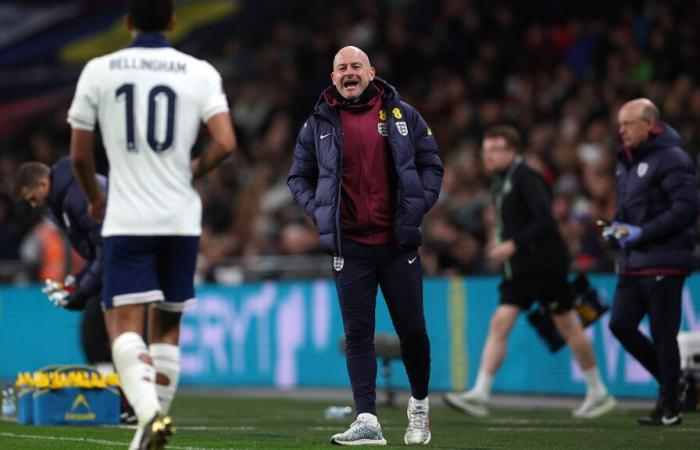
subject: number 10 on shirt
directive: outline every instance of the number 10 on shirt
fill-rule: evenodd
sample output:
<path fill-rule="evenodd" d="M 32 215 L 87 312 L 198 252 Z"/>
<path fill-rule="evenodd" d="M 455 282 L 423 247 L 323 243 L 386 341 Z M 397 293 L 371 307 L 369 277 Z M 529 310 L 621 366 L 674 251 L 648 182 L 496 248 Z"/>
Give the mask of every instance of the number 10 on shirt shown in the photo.
<path fill-rule="evenodd" d="M 175 109 L 177 97 L 176 93 L 167 85 L 157 85 L 150 90 L 148 94 L 148 104 L 146 130 L 146 136 L 149 147 L 156 152 L 162 152 L 170 148 L 173 142 Z M 135 133 L 134 102 L 134 83 L 125 83 L 116 90 L 116 99 L 123 95 L 125 99 L 126 138 L 128 151 L 137 152 Z M 158 98 L 159 94 L 164 99 L 165 107 L 164 137 L 162 141 L 157 141 L 156 130 L 156 123 L 159 118 L 158 109 Z"/>

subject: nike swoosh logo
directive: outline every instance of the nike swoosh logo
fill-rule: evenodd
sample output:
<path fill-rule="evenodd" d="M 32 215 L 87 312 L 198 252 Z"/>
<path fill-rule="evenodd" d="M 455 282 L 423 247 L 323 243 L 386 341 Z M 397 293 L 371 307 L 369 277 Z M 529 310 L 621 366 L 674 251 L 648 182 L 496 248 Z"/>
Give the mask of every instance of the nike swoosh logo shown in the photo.
<path fill-rule="evenodd" d="M 674 416 L 669 418 L 666 418 L 664 415 L 662 418 L 662 423 L 665 425 L 669 425 L 673 424 L 678 420 L 678 416 Z"/>
<path fill-rule="evenodd" d="M 656 276 L 656 281 L 659 282 L 664 279 L 665 276 L 661 275 L 662 276 Z"/>
<path fill-rule="evenodd" d="M 320 139 L 323 139 L 331 135 L 333 133 L 328 133 L 326 134 L 322 134 L 320 135 Z"/>
<path fill-rule="evenodd" d="M 416 257 L 414 257 L 408 260 L 409 265 L 410 264 L 413 264 L 414 261 L 415 263 Z"/>

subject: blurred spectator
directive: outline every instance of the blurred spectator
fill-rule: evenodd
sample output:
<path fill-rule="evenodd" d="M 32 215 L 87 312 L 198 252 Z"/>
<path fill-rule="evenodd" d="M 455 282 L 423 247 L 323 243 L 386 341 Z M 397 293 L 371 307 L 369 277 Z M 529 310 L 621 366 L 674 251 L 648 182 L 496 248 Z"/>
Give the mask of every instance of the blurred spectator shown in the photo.
<path fill-rule="evenodd" d="M 20 245 L 21 260 L 28 265 L 33 268 L 37 280 L 62 280 L 69 274 L 79 271 L 83 264 L 82 260 L 73 249 L 65 236 L 50 219 L 44 218 L 32 228 L 31 232 L 23 239 Z"/>
<path fill-rule="evenodd" d="M 244 14 L 220 25 L 222 32 L 195 33 L 186 43 L 188 51 L 212 61 L 223 75 L 242 151 L 197 186 L 204 203 L 204 230 L 201 249 L 202 272 L 212 279 L 214 268 L 243 255 L 304 254 L 319 252 L 299 224 L 304 219 L 284 187 L 295 138 L 318 93 L 328 84 L 331 68 L 328 62 L 339 48 L 348 43 L 365 47 L 379 72 L 394 82 L 404 98 L 422 112 L 439 143 L 446 168 L 443 191 L 438 206 L 424 222 L 426 271 L 430 273 L 473 273 L 492 269 L 482 260 L 483 247 L 487 241 L 488 185 L 481 164 L 478 145 L 484 128 L 503 120 L 527 131 L 524 157 L 559 193 L 554 201 L 555 213 L 577 269 L 608 270 L 613 256 L 595 237 L 595 219 L 612 217 L 615 207 L 613 150 L 620 142 L 615 134 L 614 115 L 625 98 L 644 96 L 658 104 L 664 117 L 679 131 L 694 162 L 700 157 L 700 34 L 700 3 L 684 0 L 667 4 L 651 0 L 612 2 L 558 2 L 555 8 L 540 8 L 530 2 L 492 2 L 469 0 L 356 2 L 353 6 L 314 0 L 289 0 L 271 8 L 247 1 Z M 14 170 L 22 162 L 33 159 L 51 164 L 68 151 L 67 103 L 47 110 L 0 136 L 0 193 L 8 193 Z M 0 198 L 0 257 L 18 258 L 18 243 L 37 220 L 18 219 L 13 206 Z M 11 80 L 11 69 L 0 69 Z"/>

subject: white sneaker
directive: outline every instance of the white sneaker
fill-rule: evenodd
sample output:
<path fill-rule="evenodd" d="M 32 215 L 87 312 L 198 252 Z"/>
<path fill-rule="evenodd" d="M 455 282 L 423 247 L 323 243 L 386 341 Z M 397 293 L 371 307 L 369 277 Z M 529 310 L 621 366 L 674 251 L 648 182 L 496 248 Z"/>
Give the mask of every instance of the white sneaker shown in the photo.
<path fill-rule="evenodd" d="M 407 410 L 408 422 L 408 426 L 405 433 L 404 440 L 405 444 L 410 445 L 424 445 L 429 443 L 431 439 L 431 434 L 429 420 L 429 408 L 426 396 L 425 405 L 419 404 L 417 400 L 412 397 L 410 397 Z"/>
<path fill-rule="evenodd" d="M 578 418 L 587 418 L 587 419 L 599 417 L 611 411 L 616 405 L 616 400 L 611 394 L 606 394 L 601 397 L 586 396 L 582 404 L 572 412 L 573 417 Z"/>
<path fill-rule="evenodd" d="M 344 432 L 333 435 L 330 441 L 331 444 L 348 446 L 371 445 L 373 446 L 386 445 L 386 441 L 383 437 L 380 425 L 374 415 L 367 413 L 362 413 L 357 416 L 357 420 L 351 424 L 349 428 Z"/>
<path fill-rule="evenodd" d="M 487 403 L 487 399 L 474 393 L 473 391 L 461 392 L 463 393 L 451 392 L 446 393 L 443 398 L 447 405 L 463 413 L 478 417 L 485 417 L 489 415 L 489 411 Z"/>

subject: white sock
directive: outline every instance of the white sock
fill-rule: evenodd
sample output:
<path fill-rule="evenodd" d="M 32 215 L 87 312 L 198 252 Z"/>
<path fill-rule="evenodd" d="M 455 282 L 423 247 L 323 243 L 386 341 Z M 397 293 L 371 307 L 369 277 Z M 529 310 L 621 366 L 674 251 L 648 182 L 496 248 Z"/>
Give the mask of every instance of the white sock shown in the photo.
<path fill-rule="evenodd" d="M 416 399 L 413 397 L 411 397 L 410 400 L 414 405 L 418 405 L 426 407 L 430 406 L 429 405 L 428 397 L 424 397 L 426 398 L 420 400 Z"/>
<path fill-rule="evenodd" d="M 362 413 L 357 416 L 357 419 L 363 422 L 366 422 L 372 425 L 376 425 L 378 424 L 378 420 L 377 416 L 370 413 Z"/>
<path fill-rule="evenodd" d="M 476 381 L 474 386 L 470 391 L 480 398 L 489 399 L 492 387 L 494 376 L 488 373 L 484 370 L 480 369 L 478 373 Z"/>
<path fill-rule="evenodd" d="M 585 379 L 587 387 L 587 397 L 593 396 L 594 397 L 602 397 L 607 395 L 607 389 L 603 383 L 598 370 L 597 366 L 594 366 L 583 372 Z"/>
<path fill-rule="evenodd" d="M 151 344 L 149 347 L 149 352 L 153 360 L 154 367 L 156 371 L 156 389 L 159 401 L 163 412 L 167 414 L 176 392 L 178 384 L 180 372 L 180 352 L 179 347 L 171 344 Z M 168 384 L 159 384 L 163 382 Z"/>
<path fill-rule="evenodd" d="M 155 386 L 155 368 L 147 362 L 150 358 L 146 345 L 140 335 L 134 332 L 126 332 L 119 335 L 115 340 L 112 346 L 112 358 L 120 378 L 122 388 L 138 419 L 139 426 L 144 426 L 160 409 Z"/>

